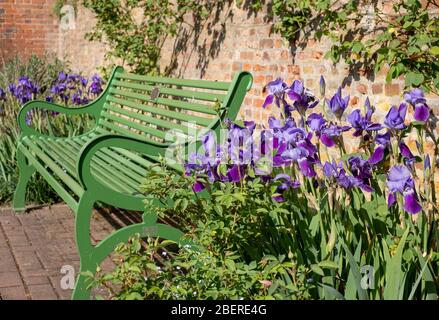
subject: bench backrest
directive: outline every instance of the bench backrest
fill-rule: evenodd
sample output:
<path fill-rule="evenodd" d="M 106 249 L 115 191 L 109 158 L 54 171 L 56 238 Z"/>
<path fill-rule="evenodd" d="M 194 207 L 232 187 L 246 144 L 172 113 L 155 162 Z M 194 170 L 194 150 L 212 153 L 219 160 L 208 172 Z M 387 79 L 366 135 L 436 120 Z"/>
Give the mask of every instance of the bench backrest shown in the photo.
<path fill-rule="evenodd" d="M 118 66 L 109 82 L 101 114 L 98 123 L 101 130 L 111 132 L 144 140 L 148 140 L 166 144 L 173 143 L 176 135 L 169 134 L 169 130 L 175 130 L 189 139 L 193 138 L 194 132 L 203 129 L 219 130 L 220 119 L 230 118 L 235 120 L 246 93 L 252 85 L 252 77 L 250 73 L 244 72 L 237 73 L 231 82 L 225 82 L 201 80 L 190 80 L 174 78 L 140 75 L 125 72 Z"/>

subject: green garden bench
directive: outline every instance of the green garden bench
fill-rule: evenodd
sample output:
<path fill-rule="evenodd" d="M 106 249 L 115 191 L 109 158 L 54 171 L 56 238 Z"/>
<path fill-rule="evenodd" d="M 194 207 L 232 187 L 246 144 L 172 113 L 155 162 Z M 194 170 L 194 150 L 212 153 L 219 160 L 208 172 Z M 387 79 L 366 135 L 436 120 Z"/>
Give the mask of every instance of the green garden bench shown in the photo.
<path fill-rule="evenodd" d="M 157 222 L 157 214 L 145 209 L 144 198 L 138 189 L 150 165 L 159 162 L 170 146 L 180 143 L 184 153 L 191 141 L 197 142 L 197 134 L 193 135 L 191 126 L 200 131 L 210 129 L 219 132 L 221 120 L 225 118 L 235 119 L 245 96 L 252 83 L 252 75 L 246 72 L 237 73 L 231 82 L 195 80 L 139 75 L 126 72 L 118 66 L 113 72 L 106 88 L 97 100 L 85 106 L 70 108 L 43 101 L 32 101 L 23 106 L 18 117 L 21 135 L 17 144 L 17 158 L 20 174 L 13 201 L 14 211 L 25 211 L 26 185 L 34 172 L 38 172 L 76 214 L 75 223 L 76 240 L 80 256 L 80 269 L 72 299 L 88 299 L 90 295 L 85 272 L 94 274 L 98 265 L 120 244 L 136 234 L 157 237 L 178 242 L 183 235 L 179 229 Z M 95 119 L 94 127 L 86 133 L 72 137 L 60 137 L 42 134 L 26 123 L 27 113 L 34 109 L 45 110 L 72 115 L 88 114 Z M 143 221 L 118 230 L 94 246 L 90 238 L 90 221 L 93 208 L 97 202 L 128 210 L 143 211 Z M 182 164 L 174 164 L 173 169 L 183 171 Z M 176 130 L 181 134 L 168 134 L 171 129 Z M 187 140 L 178 140 L 183 135 Z"/>

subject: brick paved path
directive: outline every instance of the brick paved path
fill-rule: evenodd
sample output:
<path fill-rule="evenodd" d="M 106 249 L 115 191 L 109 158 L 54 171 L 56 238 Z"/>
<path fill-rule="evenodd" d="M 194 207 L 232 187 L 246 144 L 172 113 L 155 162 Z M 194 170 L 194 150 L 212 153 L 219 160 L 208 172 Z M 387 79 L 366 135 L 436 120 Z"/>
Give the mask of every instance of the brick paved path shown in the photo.
<path fill-rule="evenodd" d="M 65 205 L 56 205 L 32 210 L 28 213 L 14 214 L 10 208 L 0 208 L 0 299 L 6 300 L 11 299 L 70 299 L 72 290 L 64 290 L 60 288 L 60 280 L 64 275 L 60 271 L 63 266 L 68 265 L 73 266 L 76 271 L 79 266 L 79 259 L 74 238 L 74 213 Z M 110 214 L 108 210 L 101 209 L 93 214 L 91 229 L 92 238 L 93 242 L 101 240 L 109 233 L 123 226 L 139 221 L 140 215 L 133 213 L 128 213 L 112 210 Z M 113 265 L 109 258 L 103 264 L 103 270 L 110 269 Z"/>

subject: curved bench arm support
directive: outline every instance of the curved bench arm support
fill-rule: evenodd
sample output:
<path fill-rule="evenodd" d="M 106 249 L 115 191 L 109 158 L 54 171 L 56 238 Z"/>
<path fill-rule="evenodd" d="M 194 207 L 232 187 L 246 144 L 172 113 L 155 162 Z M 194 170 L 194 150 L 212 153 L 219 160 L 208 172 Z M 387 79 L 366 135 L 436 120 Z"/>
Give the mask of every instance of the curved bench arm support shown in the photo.
<path fill-rule="evenodd" d="M 141 154 L 155 156 L 153 157 L 164 156 L 168 145 L 164 144 L 156 143 L 152 141 L 145 141 L 129 137 L 112 134 L 105 135 L 99 136 L 85 144 L 81 149 L 76 168 L 79 180 L 85 190 L 99 190 L 100 188 L 99 184 L 93 177 L 91 173 L 91 162 L 95 153 L 102 149 L 102 148 L 113 147 L 125 149 L 137 152 Z"/>
<path fill-rule="evenodd" d="M 76 107 L 68 107 L 45 101 L 35 100 L 29 102 L 24 105 L 20 110 L 18 116 L 18 124 L 21 131 L 23 135 L 35 135 L 39 136 L 44 135 L 37 131 L 28 125 L 26 121 L 29 112 L 35 109 L 51 111 L 69 115 L 88 114 L 94 116 L 97 122 L 100 115 L 107 96 L 109 91 L 110 87 L 108 84 L 106 88 L 97 99 L 90 103 L 84 106 Z M 120 67 L 116 67 L 113 71 L 111 76 L 108 82 L 110 84 L 116 73 L 117 72 L 122 72 L 124 68 Z"/>

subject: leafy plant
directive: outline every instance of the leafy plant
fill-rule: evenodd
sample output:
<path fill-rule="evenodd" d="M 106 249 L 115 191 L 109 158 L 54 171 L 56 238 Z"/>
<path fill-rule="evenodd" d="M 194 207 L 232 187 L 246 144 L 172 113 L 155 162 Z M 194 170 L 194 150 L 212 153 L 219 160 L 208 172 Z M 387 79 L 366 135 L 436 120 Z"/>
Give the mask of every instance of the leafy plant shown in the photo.
<path fill-rule="evenodd" d="M 76 14 L 79 0 L 56 0 L 53 6 L 53 11 L 56 16 L 60 18 L 61 18 L 63 14 L 61 12 L 62 8 L 66 5 L 71 5 L 74 9 L 75 14 Z"/>
<path fill-rule="evenodd" d="M 335 63 L 343 59 L 351 66 L 352 70 L 367 72 L 375 74 L 388 65 L 387 82 L 405 75 L 407 88 L 414 86 L 439 94 L 439 71 L 439 20 L 433 13 L 434 8 L 438 6 L 436 1 L 400 0 L 392 2 L 392 8 L 386 8 L 382 1 L 373 2 L 362 0 L 352 0 L 345 2 L 322 0 L 274 0 L 272 6 L 272 15 L 279 18 L 274 29 L 290 41 L 301 41 L 313 36 L 320 40 L 324 36 L 332 40 L 332 46 L 325 55 Z"/>
<path fill-rule="evenodd" d="M 135 72 L 143 74 L 160 73 L 158 64 L 163 45 L 168 37 L 175 36 L 181 24 L 185 23 L 184 17 L 187 13 L 191 13 L 201 20 L 206 14 L 203 10 L 203 2 L 186 0 L 171 1 L 167 0 L 148 0 L 144 1 L 136 0 L 123 1 L 117 0 L 84 0 L 83 5 L 95 13 L 97 20 L 94 30 L 87 35 L 88 40 L 106 41 L 110 48 L 107 56 L 111 58 L 119 58 Z M 134 11 L 138 14 L 138 18 L 134 18 Z"/>

